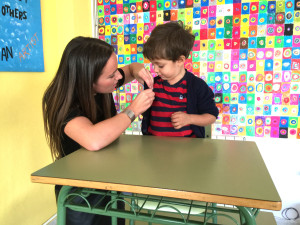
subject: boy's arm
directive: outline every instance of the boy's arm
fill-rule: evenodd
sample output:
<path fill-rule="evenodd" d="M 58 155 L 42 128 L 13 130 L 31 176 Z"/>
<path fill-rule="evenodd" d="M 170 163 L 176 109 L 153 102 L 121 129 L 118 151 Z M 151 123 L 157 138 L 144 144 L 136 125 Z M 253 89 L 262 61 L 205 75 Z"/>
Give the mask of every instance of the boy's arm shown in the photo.
<path fill-rule="evenodd" d="M 179 129 L 184 126 L 189 125 L 203 126 L 202 127 L 212 124 L 216 121 L 216 117 L 215 116 L 208 113 L 203 114 L 199 115 L 195 114 L 189 114 L 182 112 L 176 112 L 172 114 L 171 118 L 172 124 L 175 129 Z"/>
<path fill-rule="evenodd" d="M 197 87 L 192 89 L 191 97 L 188 104 L 196 105 L 196 110 L 191 111 L 189 114 L 182 112 L 177 112 L 172 114 L 171 119 L 173 125 L 175 129 L 179 129 L 184 126 L 189 125 L 194 125 L 203 127 L 211 124 L 215 122 L 217 117 L 219 113 L 214 100 L 214 94 L 207 84 L 202 80 L 198 79 L 194 79 L 191 85 L 195 85 Z"/>

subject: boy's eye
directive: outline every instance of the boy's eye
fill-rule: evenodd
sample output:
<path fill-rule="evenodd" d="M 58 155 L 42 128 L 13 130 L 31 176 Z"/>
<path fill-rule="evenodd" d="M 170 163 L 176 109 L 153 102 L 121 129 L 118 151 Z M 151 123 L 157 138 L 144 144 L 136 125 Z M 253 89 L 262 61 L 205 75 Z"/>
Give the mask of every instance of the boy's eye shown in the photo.
<path fill-rule="evenodd" d="M 165 67 L 162 65 L 157 66 L 160 68 L 161 68 Z"/>

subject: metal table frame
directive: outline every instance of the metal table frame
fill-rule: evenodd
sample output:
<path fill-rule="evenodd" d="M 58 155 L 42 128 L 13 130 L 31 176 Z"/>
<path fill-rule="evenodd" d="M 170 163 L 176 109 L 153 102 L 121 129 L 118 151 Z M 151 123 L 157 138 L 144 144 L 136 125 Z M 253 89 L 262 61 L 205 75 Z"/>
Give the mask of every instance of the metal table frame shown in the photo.
<path fill-rule="evenodd" d="M 129 219 L 131 225 L 137 220 L 152 223 L 171 225 L 175 224 L 182 225 L 208 225 L 217 224 L 217 217 L 225 217 L 232 221 L 233 224 L 238 225 L 246 224 L 249 225 L 256 225 L 256 221 L 255 219 L 259 212 L 259 209 L 238 206 L 235 208 L 224 207 L 213 204 L 195 201 L 192 200 L 183 202 L 181 199 L 169 198 L 166 200 L 162 197 L 147 195 L 140 195 L 110 191 L 104 191 L 93 189 L 83 188 L 79 188 L 74 192 L 70 192 L 73 187 L 69 186 L 63 186 L 59 195 L 57 204 L 58 210 L 57 214 L 58 218 L 57 225 L 64 225 L 66 218 L 66 209 L 69 208 L 76 211 L 103 215 L 112 217 L 112 225 L 117 225 L 116 217 L 121 218 Z M 103 196 L 100 201 L 93 205 L 85 198 L 90 194 L 96 194 Z M 146 209 L 142 208 L 147 201 L 158 201 L 158 206 L 153 210 Z M 112 200 L 105 205 L 107 206 L 99 206 L 101 202 L 106 196 L 110 196 Z M 117 209 L 116 205 L 118 201 L 124 202 L 127 206 L 125 209 Z M 203 213 L 196 215 L 191 215 L 191 211 L 196 208 L 203 209 Z M 176 206 L 183 206 L 189 209 L 187 214 L 183 214 Z M 79 197 L 85 200 L 83 204 L 74 203 L 72 199 Z M 160 210 L 163 208 L 173 209 L 168 213 L 164 212 L 164 215 L 160 215 Z M 239 221 L 229 214 L 238 214 L 240 219 Z M 138 201 L 142 201 L 143 205 L 142 207 L 136 207 Z"/>

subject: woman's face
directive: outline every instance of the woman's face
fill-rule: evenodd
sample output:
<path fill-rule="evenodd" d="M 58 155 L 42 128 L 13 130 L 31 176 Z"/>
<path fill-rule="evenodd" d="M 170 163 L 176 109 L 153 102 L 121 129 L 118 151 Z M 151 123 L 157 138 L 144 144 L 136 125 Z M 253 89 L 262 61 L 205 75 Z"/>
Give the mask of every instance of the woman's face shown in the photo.
<path fill-rule="evenodd" d="M 106 64 L 102 71 L 102 72 L 98 79 L 93 85 L 95 92 L 100 93 L 112 93 L 115 89 L 118 82 L 118 80 L 122 78 L 122 76 L 117 69 L 118 68 L 117 57 L 115 53 L 112 53 L 112 54 Z"/>

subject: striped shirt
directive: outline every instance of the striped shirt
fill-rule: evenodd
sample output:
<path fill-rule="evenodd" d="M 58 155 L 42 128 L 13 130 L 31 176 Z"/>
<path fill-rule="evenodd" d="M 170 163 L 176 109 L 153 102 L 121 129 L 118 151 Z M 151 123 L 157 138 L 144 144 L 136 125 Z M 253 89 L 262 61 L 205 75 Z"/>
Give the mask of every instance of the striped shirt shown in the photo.
<path fill-rule="evenodd" d="M 148 128 L 148 132 L 153 135 L 158 136 L 163 136 L 186 137 L 195 137 L 191 128 L 190 125 L 185 126 L 179 129 L 174 128 L 171 122 L 171 115 L 175 112 L 187 112 L 187 92 L 186 81 L 185 76 L 175 84 L 171 86 L 167 81 L 163 81 L 160 77 L 154 85 L 153 90 L 155 93 L 155 99 L 153 103 L 151 108 L 150 119 L 150 125 Z"/>

